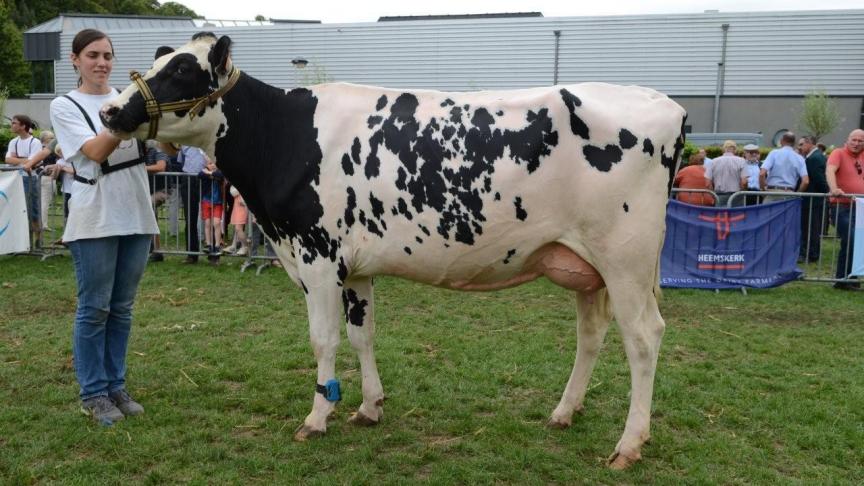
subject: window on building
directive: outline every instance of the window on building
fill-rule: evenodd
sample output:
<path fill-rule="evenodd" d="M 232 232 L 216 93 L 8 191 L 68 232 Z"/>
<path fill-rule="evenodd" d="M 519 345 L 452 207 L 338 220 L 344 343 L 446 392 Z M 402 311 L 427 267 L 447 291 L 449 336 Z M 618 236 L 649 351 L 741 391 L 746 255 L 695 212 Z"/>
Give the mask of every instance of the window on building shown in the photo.
<path fill-rule="evenodd" d="M 31 93 L 54 93 L 54 61 L 48 60 L 50 61 L 35 61 L 31 62 L 31 71 L 32 75 L 31 80 Z"/>

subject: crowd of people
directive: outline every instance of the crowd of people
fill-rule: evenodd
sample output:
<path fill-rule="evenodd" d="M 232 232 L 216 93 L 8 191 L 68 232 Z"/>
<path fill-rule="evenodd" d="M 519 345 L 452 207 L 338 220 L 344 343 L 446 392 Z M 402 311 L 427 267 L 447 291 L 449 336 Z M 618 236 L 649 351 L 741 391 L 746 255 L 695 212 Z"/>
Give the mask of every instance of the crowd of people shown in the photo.
<path fill-rule="evenodd" d="M 844 280 L 850 275 L 852 266 L 851 249 L 854 244 L 854 200 L 846 194 L 864 195 L 864 130 L 856 129 L 850 133 L 844 146 L 837 148 L 826 157 L 826 147 L 810 136 L 797 137 L 791 133 L 783 134 L 779 148 L 770 151 L 761 163 L 758 145 L 747 144 L 740 151 L 736 142 L 729 140 L 723 144 L 723 155 L 712 160 L 706 157 L 705 149 L 701 149 L 689 157 L 689 163 L 677 173 L 673 185 L 679 190 L 675 199 L 685 203 L 702 206 L 728 206 L 734 207 L 779 201 L 792 197 L 783 193 L 808 193 L 820 196 L 793 196 L 802 197 L 800 262 L 818 262 L 821 252 L 821 240 L 829 222 L 835 226 L 840 243 L 835 278 Z M 846 290 L 860 290 L 860 284 L 856 282 L 836 282 L 835 288 Z M 749 193 L 732 198 L 734 193 L 741 191 Z"/>

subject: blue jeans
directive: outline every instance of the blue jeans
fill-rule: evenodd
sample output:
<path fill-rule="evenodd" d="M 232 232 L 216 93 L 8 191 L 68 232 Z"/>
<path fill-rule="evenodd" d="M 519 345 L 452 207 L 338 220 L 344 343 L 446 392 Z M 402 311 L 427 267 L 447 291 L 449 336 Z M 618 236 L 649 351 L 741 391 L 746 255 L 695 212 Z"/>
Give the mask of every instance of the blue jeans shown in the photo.
<path fill-rule="evenodd" d="M 834 221 L 840 242 L 835 278 L 840 279 L 846 279 L 851 272 L 852 266 L 852 255 L 851 250 L 854 245 L 854 237 L 855 233 L 854 226 L 854 208 L 850 206 L 839 205 L 835 206 Z"/>
<path fill-rule="evenodd" d="M 125 388 L 126 359 L 128 340 L 130 335 L 133 304 L 138 285 L 147 263 L 149 246 L 153 235 L 128 235 L 72 241 L 68 243 L 73 259 L 78 289 L 78 303 L 73 332 L 73 352 L 76 374 L 80 387 L 80 396 L 82 400 L 116 391 Z"/>

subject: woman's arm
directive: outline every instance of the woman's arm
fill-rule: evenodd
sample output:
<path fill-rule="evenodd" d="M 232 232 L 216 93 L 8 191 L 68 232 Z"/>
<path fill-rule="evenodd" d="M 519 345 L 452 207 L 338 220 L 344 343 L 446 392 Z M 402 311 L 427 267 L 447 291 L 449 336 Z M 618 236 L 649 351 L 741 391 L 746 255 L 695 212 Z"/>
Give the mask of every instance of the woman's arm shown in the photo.
<path fill-rule="evenodd" d="M 113 135 L 109 130 L 102 129 L 97 136 L 87 141 L 81 147 L 79 151 L 89 159 L 97 162 L 101 162 L 107 159 L 110 154 L 117 148 L 121 141 L 121 139 Z"/>

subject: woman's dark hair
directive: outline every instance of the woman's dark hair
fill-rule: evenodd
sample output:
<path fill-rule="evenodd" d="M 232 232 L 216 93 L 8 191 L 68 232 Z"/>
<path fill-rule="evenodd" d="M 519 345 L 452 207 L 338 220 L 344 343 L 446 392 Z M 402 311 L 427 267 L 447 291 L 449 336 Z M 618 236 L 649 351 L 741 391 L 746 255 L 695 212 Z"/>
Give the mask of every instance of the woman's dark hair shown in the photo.
<path fill-rule="evenodd" d="M 79 56 L 86 46 L 93 42 L 103 39 L 107 39 L 112 48 L 112 55 L 114 55 L 113 48 L 113 44 L 107 34 L 95 29 L 84 29 L 77 33 L 72 44 L 72 52 L 77 56 Z"/>

